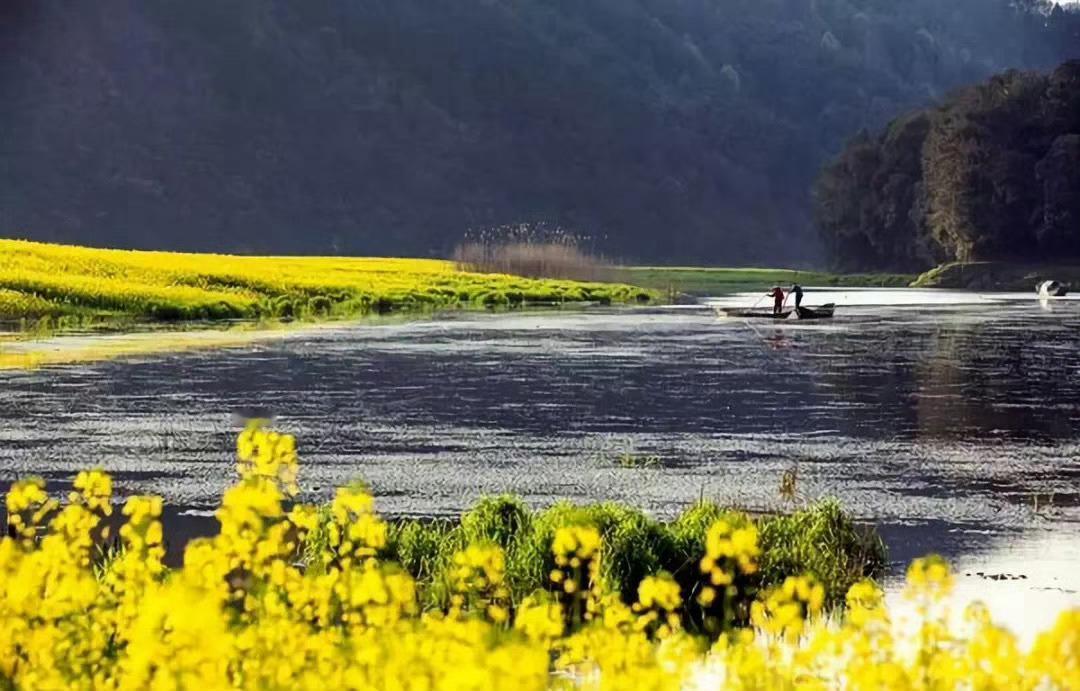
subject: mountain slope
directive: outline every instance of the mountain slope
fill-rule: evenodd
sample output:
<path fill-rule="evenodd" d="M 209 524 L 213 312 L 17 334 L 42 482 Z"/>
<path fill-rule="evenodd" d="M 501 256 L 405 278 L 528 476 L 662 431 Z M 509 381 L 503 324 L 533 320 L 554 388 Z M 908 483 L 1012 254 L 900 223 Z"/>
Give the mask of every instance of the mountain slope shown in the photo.
<path fill-rule="evenodd" d="M 601 250 L 626 258 L 693 262 L 813 261 L 821 252 L 809 220 L 809 186 L 820 165 L 852 134 L 1008 66 L 1047 67 L 1080 52 L 1080 17 L 1035 1 L 975 0 L 888 2 L 881 0 L 360 0 L 96 0 L 9 0 L 0 11 L 0 234 L 128 247 L 232 251 L 444 255 L 468 229 L 540 220 L 592 236 Z"/>

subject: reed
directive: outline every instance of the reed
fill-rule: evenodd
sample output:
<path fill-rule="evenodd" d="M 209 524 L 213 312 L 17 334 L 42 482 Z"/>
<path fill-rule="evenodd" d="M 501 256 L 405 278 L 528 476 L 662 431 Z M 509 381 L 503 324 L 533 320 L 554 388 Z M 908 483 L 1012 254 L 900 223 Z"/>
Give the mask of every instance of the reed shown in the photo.
<path fill-rule="evenodd" d="M 499 274 L 509 274 L 539 278 L 608 282 L 615 274 L 613 263 L 595 250 L 594 238 L 543 222 L 510 224 L 469 232 L 455 250 L 452 257 L 459 269 L 464 271 Z"/>
<path fill-rule="evenodd" d="M 586 252 L 576 245 L 553 242 L 539 242 L 523 241 L 503 244 L 466 243 L 458 246 L 453 253 L 453 259 L 459 270 L 470 272 L 517 275 L 535 278 L 562 279 L 589 281 L 608 281 L 614 274 L 614 267 L 604 259 Z"/>

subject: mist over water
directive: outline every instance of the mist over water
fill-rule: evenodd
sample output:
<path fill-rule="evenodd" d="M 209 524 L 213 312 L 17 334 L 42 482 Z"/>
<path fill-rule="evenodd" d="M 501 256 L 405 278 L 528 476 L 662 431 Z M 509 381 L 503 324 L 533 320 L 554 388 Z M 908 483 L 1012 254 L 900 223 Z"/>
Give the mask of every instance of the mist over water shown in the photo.
<path fill-rule="evenodd" d="M 326 499 L 333 487 L 359 477 L 372 484 L 381 511 L 390 515 L 453 515 L 486 493 L 517 492 L 531 502 L 619 500 L 668 517 L 701 496 L 760 512 L 790 507 L 777 491 L 784 471 L 796 473 L 799 503 L 834 496 L 855 515 L 878 526 L 889 545 L 895 572 L 914 556 L 936 551 L 955 559 L 970 590 L 1008 575 L 1013 609 L 1017 591 L 1063 605 L 1079 601 L 1080 550 L 1080 302 L 1064 301 L 1043 305 L 1029 296 L 846 290 L 807 292 L 806 305 L 838 302 L 838 318 L 830 322 L 761 323 L 716 317 L 709 307 L 593 310 L 507 314 L 455 314 L 434 320 L 385 325 L 358 324 L 293 334 L 254 346 L 0 375 L 0 480 L 37 473 L 58 490 L 78 470 L 99 463 L 115 475 L 120 493 L 158 493 L 187 515 L 206 515 L 233 477 L 234 411 L 262 405 L 278 415 L 277 426 L 299 437 L 305 499 Z M 752 304 L 757 295 L 732 297 L 716 304 Z"/>

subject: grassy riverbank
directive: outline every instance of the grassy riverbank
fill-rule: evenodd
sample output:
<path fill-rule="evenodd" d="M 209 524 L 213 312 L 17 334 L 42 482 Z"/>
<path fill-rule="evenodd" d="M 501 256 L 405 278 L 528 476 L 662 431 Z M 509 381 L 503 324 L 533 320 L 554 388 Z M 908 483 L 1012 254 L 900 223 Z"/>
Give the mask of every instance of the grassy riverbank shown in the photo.
<path fill-rule="evenodd" d="M 774 285 L 786 286 L 796 282 L 804 285 L 850 287 L 906 287 L 915 279 L 916 275 L 877 273 L 853 274 L 837 274 L 825 272 L 778 269 L 743 268 L 667 267 L 621 267 L 613 271 L 616 280 L 663 292 L 664 294 L 683 293 L 695 296 L 718 295 L 761 289 Z"/>
<path fill-rule="evenodd" d="M 935 268 L 919 276 L 913 285 L 922 288 L 941 288 L 992 291 L 1017 291 L 1034 293 L 1037 285 L 1045 280 L 1054 280 L 1071 285 L 1074 289 L 1080 286 L 1080 266 L 1071 265 L 1025 264 L 998 262 L 974 262 L 970 263 L 950 263 Z"/>
<path fill-rule="evenodd" d="M 459 272 L 447 261 L 415 259 L 314 257 L 259 257 L 110 250 L 0 239 L 0 320 L 53 320 L 57 321 L 134 320 L 175 321 L 241 319 L 318 319 L 428 310 L 466 306 L 507 307 L 536 304 L 639 302 L 655 297 L 647 290 L 625 285 L 520 278 L 515 276 Z"/>

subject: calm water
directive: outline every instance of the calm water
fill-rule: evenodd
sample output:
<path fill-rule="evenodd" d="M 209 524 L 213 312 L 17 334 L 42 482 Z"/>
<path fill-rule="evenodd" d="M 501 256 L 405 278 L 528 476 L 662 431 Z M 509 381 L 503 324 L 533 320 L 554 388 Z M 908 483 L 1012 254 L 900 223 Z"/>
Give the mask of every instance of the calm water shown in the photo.
<path fill-rule="evenodd" d="M 719 319 L 707 308 L 639 309 L 499 315 L 461 314 L 433 321 L 320 330 L 250 347 L 0 375 L 0 483 L 31 472 L 58 483 L 89 464 L 102 464 L 116 475 L 121 492 L 155 492 L 194 516 L 214 504 L 232 476 L 233 411 L 264 405 L 301 441 L 303 482 L 312 499 L 327 497 L 331 488 L 359 476 L 372 483 L 385 514 L 455 514 L 481 495 L 512 490 L 539 506 L 559 498 L 624 500 L 659 515 L 671 515 L 700 496 L 761 511 L 784 507 L 777 491 L 784 471 L 796 471 L 801 501 L 831 496 L 884 532 L 896 565 L 932 550 L 955 558 L 973 591 L 1008 586 L 1011 605 L 1049 601 L 1042 609 L 1080 604 L 1080 335 L 1080 301 L 1042 305 L 1033 298 L 905 291 L 809 292 L 806 303 L 837 302 L 842 305 L 834 322 L 777 323 Z M 624 467 L 623 458 L 650 459 L 648 467 Z M 751 304 L 755 297 L 715 302 Z"/>

